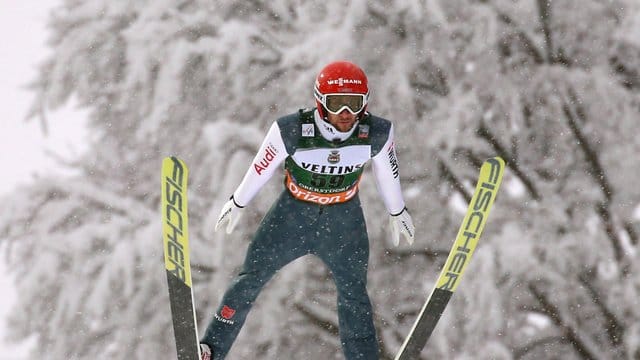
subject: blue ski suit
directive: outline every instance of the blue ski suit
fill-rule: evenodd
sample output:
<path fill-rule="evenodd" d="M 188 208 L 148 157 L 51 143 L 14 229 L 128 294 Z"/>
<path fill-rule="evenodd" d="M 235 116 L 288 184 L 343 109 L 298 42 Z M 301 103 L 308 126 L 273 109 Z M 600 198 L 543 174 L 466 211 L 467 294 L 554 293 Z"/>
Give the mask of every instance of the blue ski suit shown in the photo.
<path fill-rule="evenodd" d="M 328 127 L 315 110 L 301 111 L 278 119 L 272 126 L 242 183 L 232 196 L 235 202 L 242 206 L 246 205 L 283 162 L 285 170 L 285 188 L 262 220 L 249 246 L 242 269 L 226 292 L 201 341 L 211 347 L 215 359 L 223 359 L 229 351 L 261 289 L 274 274 L 287 264 L 300 257 L 311 254 L 321 259 L 330 270 L 337 289 L 337 304 L 341 342 L 346 359 L 378 360 L 378 349 L 371 305 L 367 290 L 367 274 L 369 251 L 369 243 L 365 221 L 357 191 L 364 166 L 371 159 L 379 191 L 390 214 L 400 213 L 404 207 L 393 140 L 393 127 L 390 121 L 366 113 L 342 141 L 329 141 L 334 128 Z"/>

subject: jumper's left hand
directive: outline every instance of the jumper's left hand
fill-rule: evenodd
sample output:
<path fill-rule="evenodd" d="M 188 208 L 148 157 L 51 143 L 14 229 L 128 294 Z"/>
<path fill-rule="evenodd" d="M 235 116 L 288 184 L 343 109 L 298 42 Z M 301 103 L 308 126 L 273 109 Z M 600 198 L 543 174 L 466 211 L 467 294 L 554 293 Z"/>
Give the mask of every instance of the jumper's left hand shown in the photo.
<path fill-rule="evenodd" d="M 405 207 L 402 212 L 396 215 L 390 215 L 390 220 L 391 232 L 392 240 L 395 247 L 399 246 L 400 238 L 400 234 L 404 235 L 405 238 L 409 245 L 413 244 L 415 232 L 415 228 L 413 224 L 412 219 L 406 207 Z"/>

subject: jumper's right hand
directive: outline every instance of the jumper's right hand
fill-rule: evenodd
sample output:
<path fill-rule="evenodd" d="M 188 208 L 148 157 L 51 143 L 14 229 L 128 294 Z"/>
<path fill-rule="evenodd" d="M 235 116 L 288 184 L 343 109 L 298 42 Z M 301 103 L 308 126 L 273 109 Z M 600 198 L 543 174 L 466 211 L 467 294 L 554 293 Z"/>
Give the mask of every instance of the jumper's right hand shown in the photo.
<path fill-rule="evenodd" d="M 215 226 L 215 231 L 217 232 L 219 228 L 223 226 L 225 222 L 229 222 L 226 228 L 226 233 L 228 234 L 232 233 L 242 216 L 243 212 L 243 207 L 237 205 L 232 197 L 223 207 L 221 211 Z"/>

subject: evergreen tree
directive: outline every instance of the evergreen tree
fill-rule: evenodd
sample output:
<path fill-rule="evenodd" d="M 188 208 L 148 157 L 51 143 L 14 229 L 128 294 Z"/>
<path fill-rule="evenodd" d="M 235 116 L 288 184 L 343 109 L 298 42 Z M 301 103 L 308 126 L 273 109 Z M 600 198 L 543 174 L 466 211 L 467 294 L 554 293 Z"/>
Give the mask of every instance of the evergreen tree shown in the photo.
<path fill-rule="evenodd" d="M 8 265 L 17 280 L 19 298 L 10 321 L 15 340 L 33 336 L 38 344 L 37 352 L 51 358 L 174 358 L 173 339 L 163 266 L 159 215 L 160 163 L 163 156 L 178 155 L 190 165 L 190 228 L 197 310 L 201 329 L 206 325 L 232 275 L 239 269 L 251 234 L 281 186 L 280 179 L 270 182 L 251 205 L 242 230 L 229 235 L 212 232 L 218 211 L 242 177 L 272 120 L 313 103 L 312 88 L 317 71 L 333 59 L 351 59 L 366 70 L 372 86 L 370 112 L 394 120 L 405 196 L 414 217 L 418 236 L 413 246 L 394 248 L 387 240 L 387 215 L 368 174 L 361 189 L 371 239 L 370 290 L 375 309 L 382 358 L 392 358 L 411 326 L 446 257 L 470 195 L 481 161 L 496 154 L 508 161 L 508 172 L 485 233 L 464 279 L 424 351 L 424 357 L 524 359 L 547 358 L 637 358 L 640 354 L 638 241 L 640 192 L 637 187 L 640 67 L 640 7 L 634 0 L 571 0 L 552 2 L 541 0 L 324 1 L 180 1 L 67 0 L 51 14 L 51 52 L 32 87 L 39 93 L 31 114 L 34 118 L 74 97 L 90 112 L 91 149 L 73 164 L 81 173 L 76 177 L 40 179 L 5 199 L 0 234 L 9 245 Z M 334 288 L 328 270 L 314 258 L 303 258 L 286 267 L 262 292 L 229 358 L 340 358 Z"/>

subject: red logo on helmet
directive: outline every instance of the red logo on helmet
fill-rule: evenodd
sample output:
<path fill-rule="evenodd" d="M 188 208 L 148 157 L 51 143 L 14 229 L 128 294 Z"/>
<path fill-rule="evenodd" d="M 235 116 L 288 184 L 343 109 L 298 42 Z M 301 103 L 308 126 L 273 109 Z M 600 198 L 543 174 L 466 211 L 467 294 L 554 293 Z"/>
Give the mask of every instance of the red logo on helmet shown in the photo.
<path fill-rule="evenodd" d="M 224 305 L 222 309 L 220 314 L 223 318 L 228 320 L 232 318 L 235 314 L 236 312 L 237 311 L 232 308 L 226 305 Z"/>
<path fill-rule="evenodd" d="M 360 85 L 363 83 L 362 80 L 354 79 L 346 79 L 341 77 L 335 80 L 327 80 L 327 85 L 334 85 L 336 84 L 341 87 L 345 85 L 346 84 L 355 84 Z"/>

